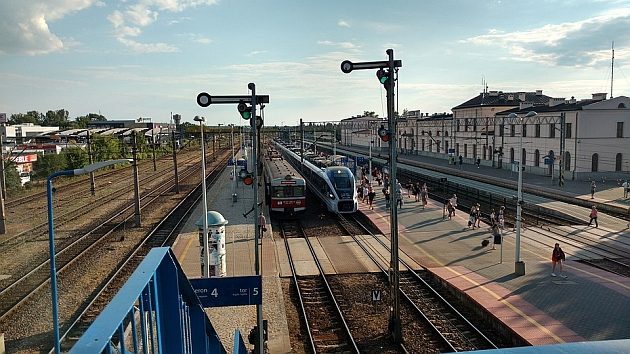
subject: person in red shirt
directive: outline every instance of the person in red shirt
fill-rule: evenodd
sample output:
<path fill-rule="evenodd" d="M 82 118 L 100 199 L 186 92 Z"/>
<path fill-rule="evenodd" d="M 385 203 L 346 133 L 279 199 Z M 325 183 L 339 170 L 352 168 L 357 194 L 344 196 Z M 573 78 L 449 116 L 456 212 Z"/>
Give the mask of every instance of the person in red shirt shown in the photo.
<path fill-rule="evenodd" d="M 560 248 L 559 243 L 555 243 L 554 250 L 553 248 L 552 255 L 552 264 L 553 266 L 551 275 L 552 277 L 556 277 L 555 271 L 556 269 L 556 265 L 560 266 L 559 267 L 559 271 L 562 272 L 563 268 L 562 264 L 565 260 L 565 255 L 562 249 Z M 568 276 L 560 274 L 561 277 L 565 278 Z"/>
<path fill-rule="evenodd" d="M 588 226 L 592 226 L 591 225 L 594 220 L 595 224 L 595 227 L 598 228 L 598 224 L 597 217 L 598 212 L 596 207 L 597 206 L 593 205 L 590 214 L 590 220 Z"/>

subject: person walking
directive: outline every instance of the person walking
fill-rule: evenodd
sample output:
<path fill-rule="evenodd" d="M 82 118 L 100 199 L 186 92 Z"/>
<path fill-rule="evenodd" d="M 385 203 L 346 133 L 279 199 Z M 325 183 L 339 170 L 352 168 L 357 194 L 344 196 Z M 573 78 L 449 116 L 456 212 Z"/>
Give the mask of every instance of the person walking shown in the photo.
<path fill-rule="evenodd" d="M 498 223 L 501 230 L 505 229 L 504 228 L 504 214 L 505 206 L 501 206 L 498 215 Z"/>
<path fill-rule="evenodd" d="M 448 212 L 448 219 L 451 220 L 452 215 L 456 214 L 455 213 L 454 208 L 450 199 L 449 201 L 448 199 L 447 203 L 446 208 Z"/>
<path fill-rule="evenodd" d="M 473 230 L 475 229 L 476 217 L 476 207 L 474 204 L 471 208 L 471 210 L 469 216 L 468 226 L 470 229 L 471 225 Z"/>
<path fill-rule="evenodd" d="M 495 228 L 494 227 L 496 223 L 496 214 L 494 208 L 492 208 L 491 211 L 490 218 L 491 228 Z"/>
<path fill-rule="evenodd" d="M 460 169 L 463 164 L 463 156 L 461 155 L 459 155 L 459 163 Z"/>
<path fill-rule="evenodd" d="M 478 203 L 477 202 L 476 209 L 475 219 L 477 223 L 477 228 L 480 228 L 481 214 L 480 208 L 480 204 Z"/>
<path fill-rule="evenodd" d="M 552 255 L 552 271 L 551 275 L 552 277 L 556 277 L 556 273 L 555 272 L 557 264 L 559 267 L 559 273 L 563 272 L 563 267 L 562 263 L 564 262 L 566 258 L 564 253 L 562 249 L 560 248 L 559 243 L 555 243 L 554 250 L 553 248 Z M 560 277 L 567 278 L 567 276 L 560 273 Z"/>
<path fill-rule="evenodd" d="M 624 198 L 627 199 L 630 191 L 630 184 L 627 179 L 622 185 L 624 193 Z"/>
<path fill-rule="evenodd" d="M 266 224 L 266 219 L 262 210 L 261 210 L 259 215 L 258 217 L 258 221 L 260 232 L 260 238 L 262 239 L 264 235 L 264 232 L 267 231 Z"/>
<path fill-rule="evenodd" d="M 457 198 L 456 194 L 453 194 L 452 198 L 450 200 L 453 207 L 453 214 L 454 216 L 457 208 Z"/>
<path fill-rule="evenodd" d="M 480 168 L 481 159 L 478 157 L 476 160 L 477 169 L 478 168 Z"/>
<path fill-rule="evenodd" d="M 592 181 L 590 188 L 591 198 L 592 199 L 594 199 L 594 195 L 596 187 L 595 181 Z"/>
<path fill-rule="evenodd" d="M 423 211 L 428 203 L 428 192 L 426 189 L 422 189 L 420 193 L 421 193 L 421 201 L 423 209 Z"/>
<path fill-rule="evenodd" d="M 373 209 L 373 202 L 376 194 L 371 185 L 369 188 L 368 195 L 368 199 L 369 207 L 372 211 Z"/>
<path fill-rule="evenodd" d="M 498 225 L 496 223 L 492 225 L 493 243 L 492 251 L 496 249 L 496 245 L 501 244 L 502 240 L 501 235 L 501 231 Z"/>
<path fill-rule="evenodd" d="M 594 204 L 591 209 L 590 216 L 590 220 L 588 226 L 591 226 L 592 222 L 595 221 L 595 227 L 598 228 L 598 224 L 597 217 L 598 212 L 596 207 Z"/>

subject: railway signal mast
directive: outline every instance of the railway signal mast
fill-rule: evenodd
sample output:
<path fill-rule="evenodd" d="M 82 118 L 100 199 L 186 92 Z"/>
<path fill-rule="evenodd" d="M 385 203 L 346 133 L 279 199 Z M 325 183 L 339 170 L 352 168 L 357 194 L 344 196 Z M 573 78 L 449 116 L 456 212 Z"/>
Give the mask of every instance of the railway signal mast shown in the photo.
<path fill-rule="evenodd" d="M 389 143 L 390 185 L 390 202 L 391 210 L 390 214 L 391 252 L 390 267 L 389 271 L 390 291 L 391 302 L 390 307 L 389 328 L 390 334 L 394 343 L 398 343 L 402 342 L 402 335 L 400 315 L 399 290 L 398 224 L 397 223 L 397 212 L 396 195 L 397 191 L 396 174 L 396 166 L 397 155 L 396 146 L 397 142 L 396 131 L 396 122 L 394 114 L 394 94 L 395 82 L 398 68 L 402 66 L 402 60 L 394 60 L 394 56 L 393 49 L 387 49 L 388 60 L 384 61 L 362 62 L 354 63 L 348 60 L 341 62 L 341 71 L 348 74 L 354 70 L 377 69 L 376 75 L 380 82 L 384 85 L 387 95 L 387 104 L 388 126 L 386 130 L 384 126 L 378 131 L 379 137 L 384 141 Z"/>
<path fill-rule="evenodd" d="M 252 182 L 253 186 L 254 200 L 253 213 L 254 211 L 255 259 L 255 269 L 256 275 L 261 275 L 259 252 L 259 247 L 260 233 L 258 221 L 259 210 L 258 195 L 258 158 L 257 153 L 258 141 L 257 128 L 263 126 L 262 118 L 256 115 L 256 105 L 269 103 L 269 95 L 256 95 L 255 83 L 249 83 L 248 88 L 251 92 L 251 96 L 212 96 L 205 92 L 198 93 L 197 100 L 198 105 L 205 108 L 213 104 L 237 104 L 237 109 L 243 118 L 250 121 L 252 138 L 252 154 L 253 178 Z M 263 333 L 262 304 L 257 304 L 257 324 L 258 334 L 256 346 L 258 353 L 263 353 Z"/>

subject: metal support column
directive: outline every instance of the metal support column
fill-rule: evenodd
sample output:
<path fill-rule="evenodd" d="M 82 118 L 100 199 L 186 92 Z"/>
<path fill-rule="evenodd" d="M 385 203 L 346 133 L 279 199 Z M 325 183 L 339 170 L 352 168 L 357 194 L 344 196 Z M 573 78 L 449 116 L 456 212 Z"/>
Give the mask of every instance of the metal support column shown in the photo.
<path fill-rule="evenodd" d="M 137 155 L 137 135 L 136 131 L 132 131 L 132 150 L 133 164 L 134 190 L 135 207 L 134 210 L 134 221 L 136 227 L 141 227 L 141 214 L 140 201 L 139 180 L 138 176 Z"/>

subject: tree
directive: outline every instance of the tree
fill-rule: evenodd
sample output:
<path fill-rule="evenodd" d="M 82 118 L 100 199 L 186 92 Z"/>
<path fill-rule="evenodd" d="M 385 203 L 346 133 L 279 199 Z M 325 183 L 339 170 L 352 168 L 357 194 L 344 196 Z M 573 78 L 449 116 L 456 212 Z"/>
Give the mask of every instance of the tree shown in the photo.
<path fill-rule="evenodd" d="M 20 113 L 12 114 L 10 118 L 8 123 L 12 125 L 17 124 L 31 123 L 38 125 L 42 122 L 44 115 L 36 111 L 31 111 L 24 114 Z"/>
<path fill-rule="evenodd" d="M 75 146 L 74 147 L 70 147 L 64 150 L 65 152 L 64 154 L 66 158 L 66 168 L 71 169 L 78 169 L 83 167 L 88 164 L 89 158 L 87 152 L 83 149 L 79 147 Z"/>
<path fill-rule="evenodd" d="M 70 122 L 68 120 L 69 113 L 66 109 L 61 109 L 56 111 L 49 110 L 43 118 L 41 122 L 41 126 L 57 126 L 62 129 L 66 129 L 70 126 Z"/>
<path fill-rule="evenodd" d="M 73 127 L 78 128 L 87 128 L 87 127 L 90 122 L 97 121 L 107 121 L 107 120 L 103 115 L 95 113 L 89 113 L 88 115 L 76 117 L 74 122 L 72 124 Z"/>
<path fill-rule="evenodd" d="M 108 135 L 103 136 L 98 134 L 94 134 L 91 140 L 93 156 L 93 161 L 96 162 L 112 159 L 118 158 L 120 155 L 120 144 L 119 140 L 115 137 Z"/>
<path fill-rule="evenodd" d="M 54 172 L 66 169 L 66 159 L 64 155 L 56 154 L 38 154 L 38 158 L 34 165 L 34 174 L 41 178 L 45 178 Z"/>
<path fill-rule="evenodd" d="M 5 177 L 7 193 L 11 194 L 20 191 L 22 188 L 22 186 L 18 171 L 17 172 L 16 166 L 14 162 L 9 162 L 5 164 Z"/>

